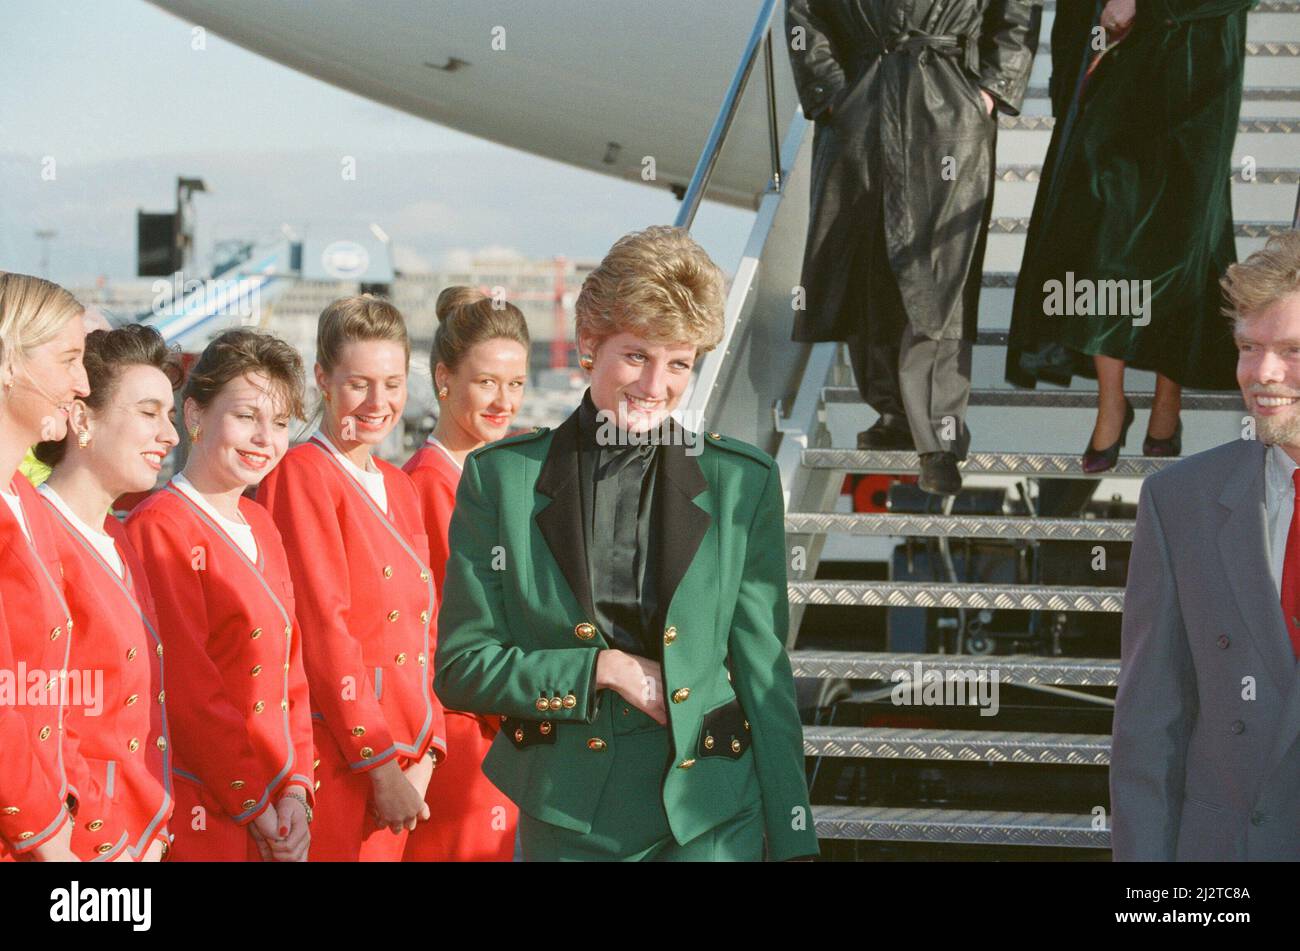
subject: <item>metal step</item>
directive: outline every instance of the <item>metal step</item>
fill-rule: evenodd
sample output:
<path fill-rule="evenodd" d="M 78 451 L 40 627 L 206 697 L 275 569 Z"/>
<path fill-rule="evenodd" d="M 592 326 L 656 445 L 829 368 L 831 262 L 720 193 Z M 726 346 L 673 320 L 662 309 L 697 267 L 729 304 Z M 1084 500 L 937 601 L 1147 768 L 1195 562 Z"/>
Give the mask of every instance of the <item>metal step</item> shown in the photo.
<path fill-rule="evenodd" d="M 1235 170 L 1231 176 L 1231 181 L 1238 184 L 1269 185 L 1294 185 L 1300 182 L 1300 169 L 1290 168 L 1256 168 L 1250 178 L 1246 178 L 1243 170 Z M 1042 164 L 1014 164 L 1012 165 L 999 165 L 996 170 L 997 181 L 1007 183 L 1037 183 L 1041 178 Z"/>
<path fill-rule="evenodd" d="M 1242 92 L 1242 101 L 1300 101 L 1300 87 L 1290 86 L 1246 86 Z M 1027 88 L 1025 99 L 1050 99 L 1048 87 L 1044 85 L 1032 85 Z"/>
<path fill-rule="evenodd" d="M 1089 518 L 1055 518 L 1024 516 L 992 516 L 895 513 L 787 513 L 785 520 L 786 532 L 790 534 L 810 534 L 839 533 L 860 536 L 909 537 L 988 538 L 1028 540 L 1131 542 L 1135 525 L 1134 520 Z"/>
<path fill-rule="evenodd" d="M 1287 56 L 1300 56 L 1300 42 L 1292 41 L 1247 41 L 1246 46 L 1246 55 L 1251 56 L 1264 56 L 1268 57 Z"/>
<path fill-rule="evenodd" d="M 819 839 L 832 839 L 994 845 L 1050 846 L 1106 849 L 1110 847 L 1109 830 L 1095 827 L 1105 818 L 1077 814 L 873 807 L 813 806 L 814 822 Z"/>
<path fill-rule="evenodd" d="M 1120 455 L 1115 468 L 1093 476 L 1082 471 L 1080 454 L 1058 454 L 971 452 L 960 467 L 964 476 L 981 475 L 1018 476 L 1040 478 L 1142 478 L 1178 462 L 1178 458 Z M 813 469 L 830 469 L 850 473 L 917 473 L 919 465 L 917 454 L 912 452 L 851 450 L 845 449 L 806 449 L 801 452 L 802 466 Z"/>
<path fill-rule="evenodd" d="M 989 271 L 1005 271 L 1020 267 L 1026 250 L 1027 233 L 1005 233 L 991 229 L 988 238 L 985 263 Z M 1271 234 L 1260 231 L 1262 233 L 1235 238 L 1234 245 L 1238 260 L 1244 260 L 1251 254 L 1263 248 Z M 1291 215 L 1295 202 L 1293 197 L 1275 204 L 1279 214 Z M 1279 222 L 1270 226 L 1273 234 L 1282 234 L 1289 230 L 1289 226 Z M 1009 318 L 1009 301 L 998 309 L 1007 315 L 997 322 L 1005 325 Z M 1255 230 L 1253 225 L 1249 223 L 1243 227 Z M 1238 230 L 1244 226 L 1239 223 Z"/>
<path fill-rule="evenodd" d="M 978 388 L 971 391 L 969 404 L 976 406 L 1083 408 L 1092 409 L 1096 407 L 1097 394 L 1096 390 L 1034 389 L 1009 388 Z M 1181 406 L 1184 411 L 1246 411 L 1239 392 L 1213 392 L 1183 390 Z M 822 397 L 825 403 L 866 405 L 855 387 L 827 387 L 823 388 Z M 1130 403 L 1137 409 L 1150 409 L 1154 396 L 1151 392 L 1127 394 Z"/>
<path fill-rule="evenodd" d="M 1240 119 L 1238 125 L 1238 133 L 1251 134 L 1259 133 L 1268 134 L 1290 134 L 1300 132 L 1300 117 L 1257 117 Z M 1003 130 L 1030 131 L 1051 131 L 1055 124 L 1055 117 L 1050 115 L 1028 115 L 1024 114 L 1013 116 L 1003 114 L 999 116 L 999 128 Z"/>
<path fill-rule="evenodd" d="M 858 758 L 1102 766 L 1110 763 L 1111 736 L 1103 734 L 1088 734 L 864 727 L 805 726 L 803 731 L 804 755 Z"/>
<path fill-rule="evenodd" d="M 1257 221 L 1237 221 L 1234 225 L 1234 236 L 1240 238 L 1248 238 L 1269 237 L 1286 233 L 1292 230 L 1289 223 Z M 1026 217 L 1004 217 L 992 217 L 989 227 L 989 232 L 997 234 L 1028 234 L 1030 218 Z"/>
<path fill-rule="evenodd" d="M 1034 610 L 1055 611 L 1122 612 L 1125 588 L 1055 585 L 876 581 L 798 581 L 787 583 L 790 604 L 853 606 L 917 607 L 947 609 Z"/>
<path fill-rule="evenodd" d="M 1295 0 L 1262 0 L 1257 6 L 1251 9 L 1250 14 L 1271 13 L 1300 13 L 1300 3 Z M 1055 11 L 1057 6 L 1056 0 L 1043 0 L 1043 11 Z"/>
<path fill-rule="evenodd" d="M 796 650 L 788 653 L 794 676 L 815 679 L 878 680 L 892 682 L 897 671 L 912 671 L 918 666 L 944 674 L 950 671 L 968 671 L 974 668 L 998 671 L 999 684 L 1105 687 L 1117 687 L 1120 668 L 1119 659 L 1095 658 L 1048 657 L 1026 654 L 1004 655 L 976 655 L 808 650 Z"/>

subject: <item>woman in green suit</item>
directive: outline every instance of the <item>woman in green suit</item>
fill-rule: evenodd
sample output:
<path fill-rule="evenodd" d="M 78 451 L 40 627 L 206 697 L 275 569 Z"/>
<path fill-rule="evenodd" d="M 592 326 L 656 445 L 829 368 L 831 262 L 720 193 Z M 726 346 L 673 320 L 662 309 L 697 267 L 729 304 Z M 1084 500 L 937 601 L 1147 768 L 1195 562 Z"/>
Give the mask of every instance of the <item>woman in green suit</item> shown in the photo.
<path fill-rule="evenodd" d="M 487 445 L 467 457 L 450 528 L 450 556 L 438 627 L 435 690 L 449 708 L 503 716 L 503 726 L 484 763 L 484 773 L 519 806 L 521 841 L 525 860 L 760 860 L 798 858 L 818 853 L 803 767 L 801 729 L 785 643 L 788 621 L 782 490 L 775 462 L 755 447 L 712 433 L 697 435 L 669 416 L 686 390 L 695 360 L 722 339 L 724 291 L 722 275 L 700 247 L 679 228 L 655 227 L 623 237 L 585 281 L 576 305 L 578 344 L 591 383 L 579 408 L 554 431 L 543 429 Z"/>

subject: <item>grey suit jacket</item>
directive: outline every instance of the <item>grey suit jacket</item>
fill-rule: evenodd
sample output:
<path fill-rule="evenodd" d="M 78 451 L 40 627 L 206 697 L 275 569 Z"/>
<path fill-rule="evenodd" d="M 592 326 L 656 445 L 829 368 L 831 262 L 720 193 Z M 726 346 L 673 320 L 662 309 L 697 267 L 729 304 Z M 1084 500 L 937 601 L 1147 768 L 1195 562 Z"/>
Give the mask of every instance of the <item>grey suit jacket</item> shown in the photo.
<path fill-rule="evenodd" d="M 1269 564 L 1265 503 L 1265 444 L 1254 440 L 1239 440 L 1192 456 L 1146 479 L 1142 488 L 1123 613 L 1121 673 L 1116 705 L 1110 777 L 1113 857 L 1117 860 L 1300 860 L 1300 698 L 1296 664 Z"/>

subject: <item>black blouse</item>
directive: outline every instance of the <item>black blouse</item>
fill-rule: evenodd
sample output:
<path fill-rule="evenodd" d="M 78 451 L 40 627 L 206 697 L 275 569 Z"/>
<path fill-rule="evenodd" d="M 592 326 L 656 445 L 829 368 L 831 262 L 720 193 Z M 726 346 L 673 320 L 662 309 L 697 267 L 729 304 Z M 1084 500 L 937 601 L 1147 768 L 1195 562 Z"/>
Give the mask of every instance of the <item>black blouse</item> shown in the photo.
<path fill-rule="evenodd" d="M 613 648 L 657 660 L 662 641 L 649 630 L 656 608 L 653 565 L 648 565 L 658 452 L 653 435 L 629 434 L 618 429 L 614 420 L 599 417 L 588 388 L 579 407 L 580 485 L 587 561 L 596 626 Z"/>

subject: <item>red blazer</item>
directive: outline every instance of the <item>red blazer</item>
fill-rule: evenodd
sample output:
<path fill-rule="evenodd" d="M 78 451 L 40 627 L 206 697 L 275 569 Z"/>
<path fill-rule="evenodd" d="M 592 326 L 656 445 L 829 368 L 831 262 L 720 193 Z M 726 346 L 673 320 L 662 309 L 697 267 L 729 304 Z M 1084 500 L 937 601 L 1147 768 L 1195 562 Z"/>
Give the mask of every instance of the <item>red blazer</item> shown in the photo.
<path fill-rule="evenodd" d="M 145 571 L 117 518 L 106 516 L 103 529 L 113 537 L 125 567 L 125 578 L 120 577 L 92 545 L 47 498 L 41 498 L 55 528 L 70 610 L 76 626 L 69 665 L 73 670 L 103 672 L 103 690 L 98 710 L 89 712 L 84 704 L 70 708 L 69 721 L 92 782 L 80 801 L 72 845 L 82 859 L 112 860 L 124 849 L 138 859 L 156 837 L 169 849 L 166 825 L 173 811 L 170 738 L 164 702 L 163 665 L 157 621 Z"/>
<path fill-rule="evenodd" d="M 21 473 L 11 480 L 11 487 L 18 493 L 33 540 L 30 544 L 8 505 L 0 500 L 0 860 L 11 860 L 52 839 L 69 820 L 68 797 L 77 798 L 84 782 L 78 775 L 75 735 L 65 730 L 68 702 L 86 697 L 79 687 L 60 690 L 60 680 L 67 671 L 74 624 L 64 598 L 62 576 L 53 529 L 45 506 Z"/>
<path fill-rule="evenodd" d="M 241 497 L 238 510 L 252 528 L 258 550 L 254 566 L 235 542 L 197 505 L 170 483 L 133 511 L 126 530 L 146 569 L 156 604 L 172 699 L 168 712 L 175 747 L 174 776 L 203 788 L 235 824 L 245 825 L 277 802 L 289 787 L 296 785 L 314 802 L 314 767 L 309 695 L 302 660 L 302 631 L 295 619 L 295 599 L 283 546 L 270 516 L 258 504 Z"/>
<path fill-rule="evenodd" d="M 428 537 L 430 554 L 429 562 L 440 601 L 449 555 L 448 530 L 454 506 L 461 470 L 441 447 L 426 443 L 403 465 L 403 471 L 408 474 L 415 485 L 421 506 L 424 529 Z"/>
<path fill-rule="evenodd" d="M 461 474 L 461 470 L 442 447 L 425 443 L 407 462 L 403 468 L 415 484 L 421 505 L 425 530 L 429 539 L 430 563 L 440 600 L 444 584 L 449 556 L 449 527 Z M 500 716 L 464 714 L 478 718 L 493 735 L 500 730 Z"/>
<path fill-rule="evenodd" d="M 432 690 L 432 660 L 435 648 L 437 596 L 428 564 L 428 543 L 414 486 L 403 472 L 377 458 L 374 462 L 384 476 L 389 512 L 381 513 L 371 497 L 323 444 L 314 438 L 292 449 L 261 483 L 257 499 L 267 507 L 283 535 L 297 592 L 300 616 L 308 635 L 303 648 L 314 708 L 354 773 L 365 772 L 393 759 L 412 760 L 424 755 L 431 745 L 441 758 L 446 752 L 443 710 Z"/>

